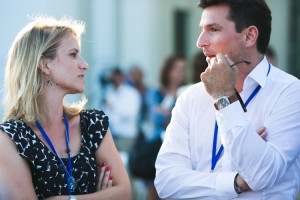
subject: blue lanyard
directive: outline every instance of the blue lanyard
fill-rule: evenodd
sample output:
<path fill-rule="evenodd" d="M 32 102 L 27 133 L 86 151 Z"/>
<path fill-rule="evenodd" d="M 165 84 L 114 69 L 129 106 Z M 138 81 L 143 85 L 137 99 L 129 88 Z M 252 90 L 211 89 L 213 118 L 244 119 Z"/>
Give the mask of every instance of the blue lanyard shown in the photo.
<path fill-rule="evenodd" d="M 218 151 L 216 155 L 216 151 L 217 142 L 218 132 L 218 125 L 216 120 L 215 124 L 214 135 L 213 143 L 212 154 L 211 169 L 211 173 L 214 170 L 217 163 L 224 149 L 223 145 L 222 144 Z M 245 103 L 245 107 L 247 107 L 247 106 L 253 98 L 254 98 L 261 88 L 261 87 L 259 84 L 254 90 Z M 268 77 L 271 67 L 270 63 L 269 62 L 269 66 L 267 74 Z"/>
<path fill-rule="evenodd" d="M 68 192 L 70 196 L 75 190 L 77 185 L 77 183 L 75 179 L 72 175 L 72 164 L 70 156 L 70 150 L 69 145 L 70 147 L 69 138 L 69 126 L 68 121 L 64 113 L 63 118 L 65 123 L 66 129 L 66 134 L 65 132 L 66 138 L 66 142 L 68 157 L 68 171 L 66 168 L 63 162 L 59 156 L 58 155 L 50 139 L 47 135 L 45 131 L 41 125 L 38 120 L 35 121 L 36 125 L 42 134 L 48 144 L 58 159 L 61 164 L 66 175 L 68 187 Z"/>

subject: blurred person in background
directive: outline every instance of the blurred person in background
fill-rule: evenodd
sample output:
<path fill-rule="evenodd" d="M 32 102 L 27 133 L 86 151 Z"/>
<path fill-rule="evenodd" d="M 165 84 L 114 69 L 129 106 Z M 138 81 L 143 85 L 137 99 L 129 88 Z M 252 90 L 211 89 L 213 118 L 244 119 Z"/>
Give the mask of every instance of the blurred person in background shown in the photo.
<path fill-rule="evenodd" d="M 186 64 L 187 64 L 185 56 L 175 54 L 167 58 L 164 63 L 161 70 L 160 75 L 160 89 L 154 90 L 151 99 L 151 118 L 153 122 L 153 129 L 151 139 L 159 138 L 163 136 L 166 128 L 170 121 L 171 117 L 171 112 L 175 104 L 177 96 L 177 89 L 186 84 Z"/>
<path fill-rule="evenodd" d="M 150 104 L 150 100 L 152 89 L 144 83 L 144 74 L 142 69 L 140 66 L 134 65 L 129 69 L 126 80 L 126 83 L 135 88 L 139 91 L 142 101 L 141 111 L 140 113 L 138 125 L 138 133 L 137 138 L 133 147 L 129 155 L 128 171 L 131 179 L 132 185 L 132 195 L 134 200 L 140 200 L 145 199 L 145 186 L 143 180 L 149 176 L 154 172 L 149 172 L 150 162 L 152 165 L 152 159 L 148 156 L 152 154 L 151 151 L 156 148 L 151 145 L 149 146 L 147 139 L 149 137 L 151 130 L 150 112 L 151 105 Z M 159 143 L 160 148 L 161 143 Z"/>
<path fill-rule="evenodd" d="M 149 140 L 160 140 L 163 138 L 166 128 L 170 121 L 171 117 L 171 112 L 175 104 L 177 96 L 177 91 L 179 87 L 183 86 L 186 82 L 186 59 L 184 56 L 175 54 L 169 57 L 165 60 L 161 69 L 160 76 L 160 88 L 153 91 L 151 98 L 151 105 L 150 118 L 152 121 L 152 132 Z M 147 200 L 154 200 L 159 199 L 158 195 L 154 186 L 154 176 L 153 179 L 146 181 L 147 189 Z M 153 169 L 155 163 L 151 163 Z M 155 152 L 157 156 L 158 152 Z"/>
<path fill-rule="evenodd" d="M 205 71 L 208 65 L 208 63 L 206 61 L 206 57 L 201 49 L 194 57 L 192 63 L 192 67 L 193 71 L 192 76 L 192 82 L 195 83 L 199 83 L 197 82 L 201 81 L 201 76 L 200 78 L 201 73 Z"/>
<path fill-rule="evenodd" d="M 198 48 L 202 48 L 209 66 L 201 75 L 201 82 L 192 86 L 185 92 L 179 96 L 172 112 L 172 118 L 167 129 L 165 137 L 156 161 L 156 172 L 155 185 L 160 197 L 164 199 L 249 199 L 253 200 L 272 199 L 296 200 L 300 185 L 300 139 L 299 135 L 300 125 L 300 81 L 295 77 L 271 65 L 267 59 L 266 53 L 270 38 L 272 20 L 271 11 L 264 0 L 201 0 L 199 5 L 203 10 L 199 26 L 201 30 L 197 43 Z"/>
<path fill-rule="evenodd" d="M 104 102 L 104 109 L 106 113 L 110 116 L 110 126 L 117 149 L 121 152 L 128 153 L 131 149 L 138 133 L 139 122 L 142 100 L 138 90 L 132 87 L 125 82 L 125 77 L 121 69 L 117 67 L 113 69 L 110 76 L 111 86 L 107 91 Z"/>
<path fill-rule="evenodd" d="M 189 87 L 193 84 L 197 83 L 202 80 L 201 79 L 201 78 L 199 79 L 201 73 L 204 72 L 208 65 L 206 61 L 206 59 L 205 55 L 204 55 L 202 50 L 195 54 L 192 60 L 192 83 L 185 85 L 181 86 L 177 91 L 177 97 L 181 94 Z"/>
<path fill-rule="evenodd" d="M 78 199 L 131 199 L 130 181 L 114 143 L 109 128 L 109 118 L 103 111 L 94 109 L 84 109 L 85 99 L 73 105 L 69 105 L 63 101 L 66 94 L 84 93 L 84 75 L 89 66 L 80 54 L 80 38 L 85 28 L 84 23 L 69 19 L 58 20 L 48 17 L 35 19 L 23 28 L 16 37 L 9 51 L 5 75 L 5 99 L 4 103 L 5 111 L 4 121 L 0 126 L 0 193 L 2 198 L 7 200 L 22 199 L 52 199 Z"/>
<path fill-rule="evenodd" d="M 146 138 L 149 134 L 149 120 L 150 104 L 150 100 L 152 89 L 144 83 L 144 75 L 143 71 L 141 67 L 134 65 L 136 66 L 132 66 L 128 72 L 128 74 L 127 83 L 136 89 L 139 93 L 141 97 L 141 107 L 139 123 L 138 122 L 139 128 L 139 132 L 142 132 L 142 134 L 145 134 Z"/>

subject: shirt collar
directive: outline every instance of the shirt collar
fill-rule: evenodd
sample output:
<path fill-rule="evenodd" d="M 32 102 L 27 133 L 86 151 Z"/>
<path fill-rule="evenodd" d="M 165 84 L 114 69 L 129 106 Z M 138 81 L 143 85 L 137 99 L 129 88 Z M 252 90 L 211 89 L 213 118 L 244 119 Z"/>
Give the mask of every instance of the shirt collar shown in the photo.
<path fill-rule="evenodd" d="M 257 84 L 259 84 L 263 89 L 266 83 L 267 75 L 269 66 L 269 62 L 268 62 L 266 57 L 264 55 L 264 57 L 260 63 L 254 68 L 246 78 L 244 83 L 244 87 L 248 85 Z"/>

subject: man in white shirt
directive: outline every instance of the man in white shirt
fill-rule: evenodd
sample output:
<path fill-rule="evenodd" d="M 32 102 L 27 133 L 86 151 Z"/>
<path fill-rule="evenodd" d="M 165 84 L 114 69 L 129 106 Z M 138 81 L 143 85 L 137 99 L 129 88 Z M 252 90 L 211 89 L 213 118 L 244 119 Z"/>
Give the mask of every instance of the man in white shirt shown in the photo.
<path fill-rule="evenodd" d="M 164 199 L 256 199 L 288 200 L 296 199 L 300 183 L 300 81 L 296 78 L 271 65 L 264 56 L 269 42 L 271 30 L 271 11 L 263 0 L 200 0 L 199 7 L 204 8 L 200 23 L 201 33 L 198 39 L 197 46 L 203 49 L 209 66 L 201 76 L 202 82 L 192 86 L 178 98 L 177 102 L 172 112 L 172 119 L 167 129 L 165 138 L 156 162 L 156 172 L 155 185 L 160 197 Z M 257 134 L 262 127 L 266 128 L 268 135 L 264 140 Z"/>
<path fill-rule="evenodd" d="M 139 93 L 136 89 L 124 82 L 124 76 L 122 72 L 119 68 L 115 68 L 111 74 L 112 87 L 108 91 L 105 100 L 105 106 L 104 108 L 106 113 L 110 118 L 110 128 L 112 132 L 116 146 L 119 151 L 127 152 L 128 153 L 131 149 L 134 143 L 138 133 L 138 124 L 140 115 L 141 107 L 141 97 Z"/>

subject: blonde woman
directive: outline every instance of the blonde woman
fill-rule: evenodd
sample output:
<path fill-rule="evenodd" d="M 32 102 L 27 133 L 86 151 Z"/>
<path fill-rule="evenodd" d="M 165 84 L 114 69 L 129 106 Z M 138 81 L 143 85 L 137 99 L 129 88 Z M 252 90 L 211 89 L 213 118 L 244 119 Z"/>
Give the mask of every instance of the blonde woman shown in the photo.
<path fill-rule="evenodd" d="M 63 99 L 66 94 L 84 93 L 84 75 L 89 66 L 80 55 L 80 39 L 85 27 L 83 23 L 69 19 L 57 20 L 49 17 L 37 18 L 23 28 L 17 36 L 10 49 L 6 68 L 5 81 L 6 94 L 4 103 L 5 109 L 5 122 L 0 125 L 0 174 L 1 198 L 6 199 L 90 199 L 131 199 L 130 181 L 116 149 L 108 125 L 108 118 L 103 111 L 92 109 L 84 109 L 85 99 L 74 105 L 67 105 Z"/>

